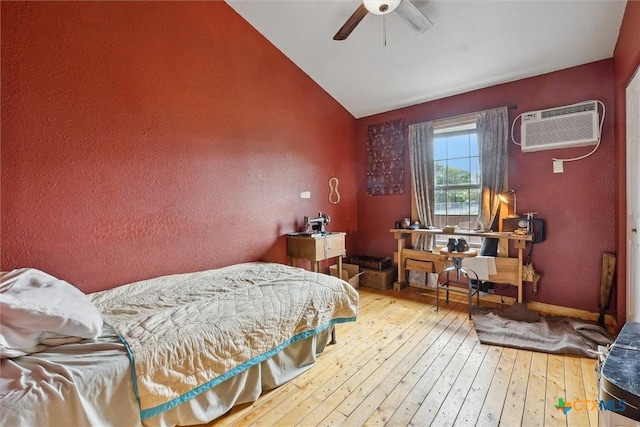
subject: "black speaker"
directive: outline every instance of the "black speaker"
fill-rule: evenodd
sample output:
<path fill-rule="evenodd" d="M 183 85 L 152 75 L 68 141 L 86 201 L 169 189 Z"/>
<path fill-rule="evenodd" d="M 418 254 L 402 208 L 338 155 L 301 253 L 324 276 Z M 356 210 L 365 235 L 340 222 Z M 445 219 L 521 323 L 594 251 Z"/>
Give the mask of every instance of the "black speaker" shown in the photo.
<path fill-rule="evenodd" d="M 544 219 L 530 219 L 529 222 L 529 229 L 533 235 L 532 243 L 539 243 L 544 241 L 546 237 L 546 224 Z"/>

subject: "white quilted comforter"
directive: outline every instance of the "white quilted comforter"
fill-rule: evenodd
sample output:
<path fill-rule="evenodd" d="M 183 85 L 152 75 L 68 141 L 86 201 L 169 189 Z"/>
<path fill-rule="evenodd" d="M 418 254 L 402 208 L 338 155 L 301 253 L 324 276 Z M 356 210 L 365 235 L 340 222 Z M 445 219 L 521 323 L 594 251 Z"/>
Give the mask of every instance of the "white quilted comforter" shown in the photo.
<path fill-rule="evenodd" d="M 154 416 L 187 400 L 243 370 L 265 360 L 289 344 L 317 333 L 337 323 L 355 320 L 359 295 L 348 283 L 333 277 L 279 264 L 263 263 L 247 263 L 201 272 L 168 276 L 137 282 L 91 295 L 92 302 L 102 311 L 105 322 L 113 326 L 127 346 L 134 369 L 134 381 L 143 419 Z"/>

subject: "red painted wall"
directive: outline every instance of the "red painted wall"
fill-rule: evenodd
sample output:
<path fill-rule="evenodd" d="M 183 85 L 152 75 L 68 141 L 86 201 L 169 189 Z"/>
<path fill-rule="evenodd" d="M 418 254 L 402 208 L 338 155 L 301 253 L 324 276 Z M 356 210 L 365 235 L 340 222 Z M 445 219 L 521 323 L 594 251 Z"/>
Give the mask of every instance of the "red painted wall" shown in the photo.
<path fill-rule="evenodd" d="M 627 243 L 626 230 L 626 166 L 625 162 L 626 144 L 626 103 L 625 90 L 634 73 L 640 65 L 640 1 L 628 1 L 622 23 L 613 58 L 614 64 L 615 120 L 615 129 L 616 149 L 615 154 L 619 167 L 616 168 L 616 187 L 617 251 L 618 255 L 617 272 L 617 289 L 616 300 L 618 309 L 617 316 L 618 325 L 622 326 L 626 320 L 626 247 Z"/>
<path fill-rule="evenodd" d="M 584 160 L 564 164 L 564 174 L 554 174 L 552 170 L 552 157 L 570 158 L 589 152 L 592 147 L 524 153 L 514 144 L 509 144 L 509 185 L 517 188 L 518 212 L 536 211 L 537 217 L 547 220 L 548 236 L 545 242 L 536 245 L 532 253 L 535 269 L 543 274 L 538 294 L 534 297 L 529 283 L 524 292 L 525 299 L 597 312 L 602 251 L 615 251 L 615 177 L 619 163 L 615 156 L 614 121 L 613 60 L 605 60 L 573 68 L 471 92 L 357 120 L 356 139 L 357 182 L 359 219 L 358 248 L 359 253 L 381 256 L 391 255 L 397 246 L 389 230 L 398 219 L 410 215 L 409 185 L 410 181 L 408 152 L 406 158 L 406 190 L 403 196 L 366 196 L 366 149 L 367 127 L 372 124 L 403 118 L 410 124 L 507 105 L 517 104 L 517 110 L 510 110 L 511 121 L 520 113 L 594 99 L 604 102 L 607 109 L 601 145 L 596 153 Z M 519 121 L 516 127 L 516 140 L 519 140 Z"/>
<path fill-rule="evenodd" d="M 67 2 L 2 2 L 2 109 L 0 262 L 3 270 L 26 266 L 38 267 L 68 280 L 88 292 L 155 275 L 194 270 L 259 259 L 286 262 L 283 234 L 296 228 L 304 216 L 326 211 L 334 218 L 329 228 L 348 232 L 348 252 L 384 256 L 394 252 L 395 242 L 388 231 L 393 222 L 409 214 L 409 196 L 366 196 L 366 126 L 398 118 L 414 123 L 504 105 L 519 104 L 512 117 L 522 112 L 596 98 L 608 105 L 602 147 L 589 159 L 565 165 L 565 174 L 552 174 L 551 156 L 582 154 L 584 149 L 522 154 L 516 146 L 510 146 L 510 184 L 518 188 L 518 211 L 536 210 L 549 224 L 549 239 L 534 249 L 534 265 L 544 274 L 538 296 L 525 289 L 528 299 L 596 311 L 601 252 L 616 249 L 619 255 L 617 306 L 619 324 L 624 312 L 624 279 L 621 256 L 624 250 L 624 113 L 623 88 L 640 60 L 640 2 L 629 1 L 613 59 L 506 84 L 366 118 L 356 121 L 341 107 L 223 2 Z M 333 173 L 340 178 L 341 203 L 333 206 L 326 201 L 327 180 Z M 311 190 L 312 200 L 299 199 L 300 191 Z"/>
<path fill-rule="evenodd" d="M 2 50 L 1 269 L 35 266 L 67 280 L 89 292 L 156 275 L 205 269 L 250 260 L 287 261 L 284 233 L 294 231 L 305 216 L 327 211 L 332 217 L 331 230 L 348 232 L 347 247 L 353 253 L 357 228 L 354 165 L 354 118 L 223 2 L 2 2 Z M 335 174 L 340 180 L 341 204 L 329 205 L 327 180 Z M 309 190 L 313 198 L 301 199 L 300 192 Z"/>

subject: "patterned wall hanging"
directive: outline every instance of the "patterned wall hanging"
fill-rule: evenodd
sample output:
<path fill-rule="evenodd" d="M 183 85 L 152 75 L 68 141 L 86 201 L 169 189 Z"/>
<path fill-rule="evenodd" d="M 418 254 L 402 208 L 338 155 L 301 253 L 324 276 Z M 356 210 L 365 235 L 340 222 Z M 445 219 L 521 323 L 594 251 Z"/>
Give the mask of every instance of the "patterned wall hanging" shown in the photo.
<path fill-rule="evenodd" d="M 405 182 L 404 164 L 405 130 L 405 124 L 404 119 L 368 126 L 367 157 L 367 189 L 368 195 L 387 195 L 404 194 Z"/>

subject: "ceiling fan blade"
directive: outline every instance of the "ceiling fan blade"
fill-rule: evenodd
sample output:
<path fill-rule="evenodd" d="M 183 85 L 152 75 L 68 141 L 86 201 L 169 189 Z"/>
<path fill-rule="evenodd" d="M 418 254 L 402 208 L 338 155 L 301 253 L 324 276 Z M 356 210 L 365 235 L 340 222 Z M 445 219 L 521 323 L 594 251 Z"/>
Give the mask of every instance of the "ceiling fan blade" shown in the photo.
<path fill-rule="evenodd" d="M 415 31 L 419 33 L 423 33 L 433 26 L 433 24 L 410 0 L 402 0 L 395 10 L 402 19 Z"/>
<path fill-rule="evenodd" d="M 356 10 L 348 19 L 345 23 L 336 34 L 333 38 L 333 40 L 345 40 L 366 15 L 367 15 L 368 11 L 363 3 Z"/>

